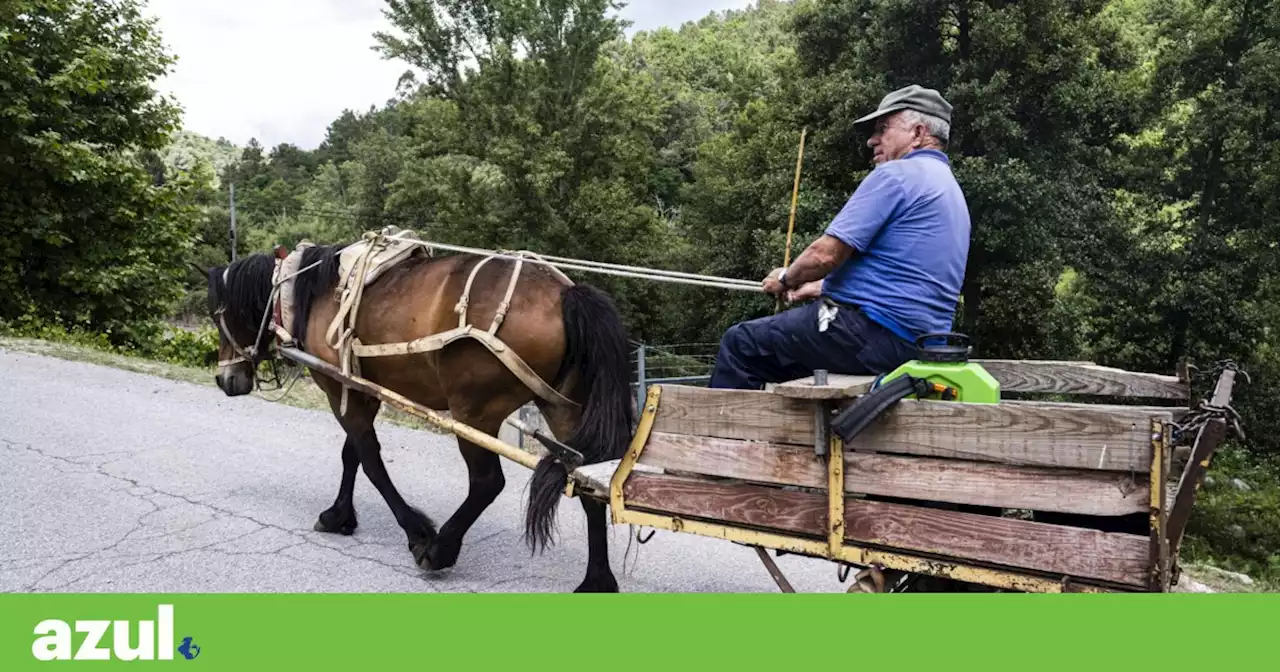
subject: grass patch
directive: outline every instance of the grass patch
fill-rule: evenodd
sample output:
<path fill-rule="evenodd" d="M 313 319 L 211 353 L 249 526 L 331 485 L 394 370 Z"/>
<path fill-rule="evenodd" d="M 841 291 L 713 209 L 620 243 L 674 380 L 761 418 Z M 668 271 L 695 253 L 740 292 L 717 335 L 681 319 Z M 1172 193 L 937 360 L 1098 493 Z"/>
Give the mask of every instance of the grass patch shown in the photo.
<path fill-rule="evenodd" d="M 1265 591 L 1280 591 L 1280 465 L 1250 455 L 1238 445 L 1229 443 L 1215 456 L 1204 486 L 1198 494 L 1181 555 L 1189 563 L 1208 565 L 1248 575 Z"/>
<path fill-rule="evenodd" d="M 1217 592 L 1238 593 L 1280 592 L 1280 586 L 1270 582 L 1261 580 L 1251 577 L 1252 583 L 1243 582 L 1234 576 L 1229 570 L 1225 572 L 1215 566 L 1195 563 L 1182 565 L 1182 573 L 1192 579 L 1211 588 Z"/>

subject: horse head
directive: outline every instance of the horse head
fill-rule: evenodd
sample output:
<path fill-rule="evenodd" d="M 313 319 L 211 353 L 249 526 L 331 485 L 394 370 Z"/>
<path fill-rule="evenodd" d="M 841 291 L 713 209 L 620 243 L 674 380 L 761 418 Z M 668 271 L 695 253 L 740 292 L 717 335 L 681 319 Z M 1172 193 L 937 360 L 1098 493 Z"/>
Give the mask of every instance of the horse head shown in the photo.
<path fill-rule="evenodd" d="M 251 393 L 256 385 L 258 364 L 268 357 L 271 333 L 267 328 L 273 257 L 266 255 L 254 255 L 226 265 L 204 270 L 208 287 L 208 306 L 211 320 L 219 332 L 218 372 L 215 376 L 215 383 L 228 396 L 241 396 Z"/>

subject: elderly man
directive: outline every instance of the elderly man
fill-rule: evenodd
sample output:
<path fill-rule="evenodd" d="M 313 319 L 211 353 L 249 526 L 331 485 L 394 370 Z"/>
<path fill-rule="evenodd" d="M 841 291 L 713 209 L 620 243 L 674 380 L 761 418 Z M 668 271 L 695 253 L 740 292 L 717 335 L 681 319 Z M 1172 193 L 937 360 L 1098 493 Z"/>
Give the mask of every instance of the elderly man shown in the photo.
<path fill-rule="evenodd" d="M 953 108 L 937 91 L 912 85 L 886 95 L 876 111 L 854 122 L 857 129 L 870 135 L 867 143 L 874 151 L 874 168 L 821 236 L 787 267 L 774 270 L 764 281 L 764 290 L 792 302 L 821 299 L 773 316 L 736 324 L 723 335 L 710 386 L 716 388 L 760 389 L 763 384 L 805 377 L 820 368 L 836 373 L 873 375 L 886 372 L 917 356 L 916 340 L 925 334 L 950 331 L 966 268 L 970 234 L 970 219 L 965 198 L 953 175 L 945 151 Z"/>

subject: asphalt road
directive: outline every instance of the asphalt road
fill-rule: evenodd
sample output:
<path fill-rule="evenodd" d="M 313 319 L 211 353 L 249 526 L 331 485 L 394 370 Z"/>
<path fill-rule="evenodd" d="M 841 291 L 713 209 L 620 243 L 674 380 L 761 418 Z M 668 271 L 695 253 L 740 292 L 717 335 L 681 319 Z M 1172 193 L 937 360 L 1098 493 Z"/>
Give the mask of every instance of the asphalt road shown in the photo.
<path fill-rule="evenodd" d="M 567 592 L 582 580 L 586 559 L 585 519 L 576 500 L 561 500 L 558 544 L 541 556 L 530 556 L 519 535 L 528 470 L 506 461 L 507 488 L 470 531 L 456 567 L 432 575 L 413 565 L 403 534 L 377 492 L 361 474 L 355 492 L 359 528 L 351 538 L 312 531 L 317 514 L 330 505 L 339 485 L 342 432 L 329 413 L 303 410 L 252 398 L 227 398 L 219 390 L 105 367 L 0 350 L 0 592 Z M 628 528 L 612 527 L 611 543 L 614 571 L 624 592 L 750 592 L 778 590 L 752 550 L 722 541 L 660 531 L 647 545 L 628 544 Z M 390 474 L 405 498 L 442 524 L 466 495 L 466 470 L 452 437 L 381 423 L 379 432 Z M 785 556 L 778 561 L 798 591 L 841 591 L 833 564 Z"/>

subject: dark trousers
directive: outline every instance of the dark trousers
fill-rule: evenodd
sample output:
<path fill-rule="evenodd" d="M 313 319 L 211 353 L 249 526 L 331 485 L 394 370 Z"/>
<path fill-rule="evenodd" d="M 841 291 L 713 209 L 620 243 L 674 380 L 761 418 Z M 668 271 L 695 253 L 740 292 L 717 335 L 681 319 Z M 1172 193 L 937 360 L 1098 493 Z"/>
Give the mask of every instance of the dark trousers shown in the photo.
<path fill-rule="evenodd" d="M 916 347 L 868 318 L 856 307 L 842 305 L 824 333 L 819 331 L 818 314 L 824 300 L 815 300 L 808 304 L 771 316 L 736 324 L 727 331 L 722 338 L 710 384 L 711 388 L 761 389 L 764 383 L 777 383 L 809 376 L 817 369 L 824 369 L 834 374 L 875 375 L 889 372 L 905 362 L 917 357 Z"/>

